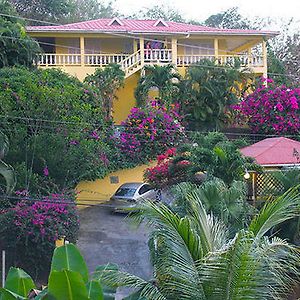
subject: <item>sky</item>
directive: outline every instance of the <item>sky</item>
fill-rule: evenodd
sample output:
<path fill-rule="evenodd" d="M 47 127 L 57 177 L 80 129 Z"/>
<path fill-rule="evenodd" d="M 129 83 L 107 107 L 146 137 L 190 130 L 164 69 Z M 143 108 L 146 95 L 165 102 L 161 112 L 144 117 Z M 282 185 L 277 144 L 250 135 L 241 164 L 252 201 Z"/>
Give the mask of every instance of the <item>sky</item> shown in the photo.
<path fill-rule="evenodd" d="M 116 0 L 116 6 L 123 14 L 128 15 L 145 7 L 150 7 L 157 4 L 166 3 L 167 5 L 180 11 L 186 19 L 192 19 L 202 21 L 211 15 L 235 6 L 239 7 L 241 14 L 249 17 L 257 16 L 265 18 L 267 17 L 276 18 L 289 18 L 293 17 L 298 21 L 300 18 L 300 0 L 232 0 L 166 0 L 161 1 L 155 0 L 147 0 L 143 1 L 139 0 Z"/>

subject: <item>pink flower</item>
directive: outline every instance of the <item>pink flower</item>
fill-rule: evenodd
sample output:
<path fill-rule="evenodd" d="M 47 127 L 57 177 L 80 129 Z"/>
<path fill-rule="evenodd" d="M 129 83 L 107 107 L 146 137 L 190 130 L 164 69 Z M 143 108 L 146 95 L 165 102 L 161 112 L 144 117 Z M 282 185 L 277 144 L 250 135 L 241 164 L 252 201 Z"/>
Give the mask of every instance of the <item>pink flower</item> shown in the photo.
<path fill-rule="evenodd" d="M 45 175 L 46 177 L 49 176 L 49 171 L 47 166 L 45 166 L 43 170 L 44 177 Z"/>
<path fill-rule="evenodd" d="M 277 103 L 275 106 L 276 109 L 281 112 L 282 111 L 284 110 L 283 105 L 281 103 Z"/>

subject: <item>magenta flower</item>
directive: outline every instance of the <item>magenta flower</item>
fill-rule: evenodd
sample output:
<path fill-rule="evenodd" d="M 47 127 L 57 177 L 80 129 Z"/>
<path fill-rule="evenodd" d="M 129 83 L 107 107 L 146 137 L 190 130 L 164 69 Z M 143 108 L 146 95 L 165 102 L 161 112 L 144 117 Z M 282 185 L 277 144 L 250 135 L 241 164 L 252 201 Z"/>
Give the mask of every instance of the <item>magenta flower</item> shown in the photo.
<path fill-rule="evenodd" d="M 47 177 L 48 175 L 49 177 L 49 170 L 47 166 L 45 166 L 43 170 L 43 175 Z"/>

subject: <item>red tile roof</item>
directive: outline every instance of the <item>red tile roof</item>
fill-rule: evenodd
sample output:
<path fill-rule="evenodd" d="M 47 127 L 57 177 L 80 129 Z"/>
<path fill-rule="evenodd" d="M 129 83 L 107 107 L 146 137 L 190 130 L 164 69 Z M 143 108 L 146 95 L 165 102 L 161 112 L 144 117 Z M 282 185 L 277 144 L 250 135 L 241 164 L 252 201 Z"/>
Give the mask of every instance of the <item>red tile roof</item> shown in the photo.
<path fill-rule="evenodd" d="M 47 32 L 51 31 L 60 32 L 104 32 L 149 33 L 158 33 L 156 32 L 165 33 L 192 34 L 213 34 L 246 35 L 257 35 L 274 36 L 280 33 L 271 31 L 248 30 L 234 29 L 224 29 L 214 28 L 197 25 L 167 21 L 160 21 L 168 26 L 162 26 L 162 24 L 155 26 L 158 20 L 144 20 L 122 19 L 123 20 L 115 19 L 99 19 L 64 25 L 44 26 L 31 26 L 27 27 L 27 31 L 32 32 Z M 120 21 L 121 25 L 115 25 L 114 20 Z"/>
<path fill-rule="evenodd" d="M 277 138 L 268 138 L 249 146 L 242 148 L 241 151 L 244 156 L 251 157 L 255 159 L 257 163 L 263 166 L 274 166 L 300 164 L 300 142 L 288 138 L 282 137 Z"/>

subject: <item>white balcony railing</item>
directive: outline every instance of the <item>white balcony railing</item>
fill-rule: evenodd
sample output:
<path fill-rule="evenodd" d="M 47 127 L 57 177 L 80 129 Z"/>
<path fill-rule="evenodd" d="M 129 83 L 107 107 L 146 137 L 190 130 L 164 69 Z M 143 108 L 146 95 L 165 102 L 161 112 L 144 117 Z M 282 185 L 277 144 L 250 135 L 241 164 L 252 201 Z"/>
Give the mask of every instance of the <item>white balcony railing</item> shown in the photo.
<path fill-rule="evenodd" d="M 172 61 L 172 50 L 170 49 L 145 49 L 144 52 L 144 58 L 145 62 L 156 62 L 167 63 L 171 63 Z"/>
<path fill-rule="evenodd" d="M 38 64 L 41 66 L 52 66 L 77 65 L 81 65 L 82 61 L 82 57 L 81 54 L 43 54 L 40 55 Z M 107 65 L 111 63 L 115 63 L 117 64 L 122 62 L 129 55 L 123 54 L 84 54 L 83 59 L 84 57 L 84 65 L 93 66 L 100 66 Z"/>
<path fill-rule="evenodd" d="M 81 63 L 81 58 L 80 54 L 44 54 L 40 55 L 38 64 L 41 66 L 52 66 L 71 65 L 80 65 Z"/>
<path fill-rule="evenodd" d="M 130 55 L 126 54 L 86 54 L 85 53 L 84 58 L 85 65 L 96 66 L 104 66 L 112 63 L 113 64 L 118 64 L 120 63 Z"/>
<path fill-rule="evenodd" d="M 40 55 L 38 64 L 43 67 L 76 66 L 85 66 L 100 67 L 105 66 L 111 63 L 120 64 L 124 70 L 135 66 L 141 63 L 143 58 L 144 64 L 169 63 L 173 63 L 172 56 L 172 49 L 145 49 L 143 55 L 140 50 L 132 54 L 48 54 L 44 54 Z M 177 55 L 177 66 L 183 67 L 198 63 L 204 59 L 215 61 L 221 65 L 232 64 L 237 60 L 240 62 L 241 67 L 250 68 L 260 68 L 264 67 L 264 60 L 263 56 L 255 55 L 219 55 L 216 57 L 213 55 Z"/>
<path fill-rule="evenodd" d="M 264 65 L 263 60 L 263 56 L 247 55 L 219 55 L 216 57 L 213 55 L 181 55 L 177 56 L 177 66 L 190 66 L 188 65 L 199 63 L 201 60 L 206 59 L 218 62 L 220 65 L 233 64 L 238 60 L 242 68 L 243 67 L 263 67 Z"/>

